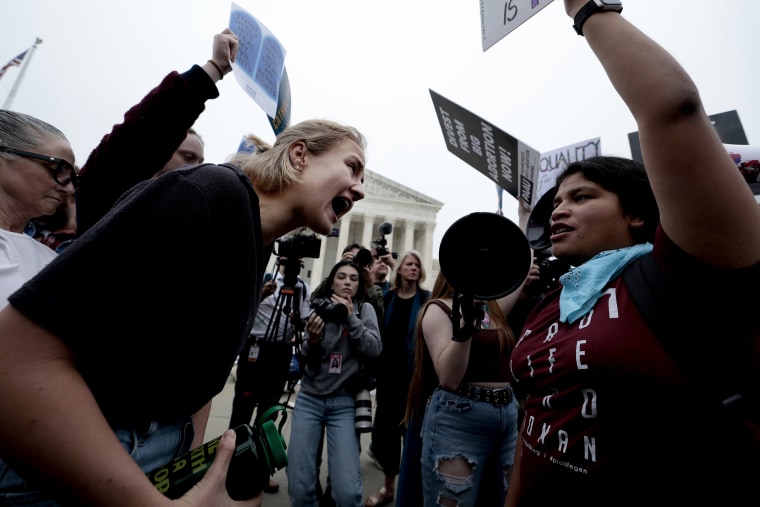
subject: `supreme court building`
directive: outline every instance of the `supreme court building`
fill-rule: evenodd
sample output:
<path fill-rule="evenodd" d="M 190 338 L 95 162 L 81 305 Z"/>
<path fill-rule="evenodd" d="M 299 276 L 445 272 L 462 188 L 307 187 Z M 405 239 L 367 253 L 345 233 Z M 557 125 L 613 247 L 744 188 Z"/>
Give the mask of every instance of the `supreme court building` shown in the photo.
<path fill-rule="evenodd" d="M 352 210 L 334 226 L 339 230 L 337 237 L 321 237 L 321 250 L 318 258 L 304 258 L 300 275 L 309 286 L 313 289 L 328 275 L 332 267 L 340 260 L 344 247 L 353 243 L 358 243 L 370 249 L 374 247 L 373 242 L 382 239 L 377 227 L 384 222 L 392 223 L 392 233 L 385 236 L 386 247 L 389 251 L 398 253 L 399 257 L 408 250 L 419 251 L 427 277 L 422 286 L 430 290 L 439 270 L 438 260 L 433 258 L 433 235 L 436 224 L 436 215 L 443 205 L 441 202 L 369 170 L 365 170 L 365 198 L 356 202 Z M 268 271 L 272 272 L 274 259 L 271 259 Z M 396 274 L 393 270 L 388 277 L 391 281 Z"/>

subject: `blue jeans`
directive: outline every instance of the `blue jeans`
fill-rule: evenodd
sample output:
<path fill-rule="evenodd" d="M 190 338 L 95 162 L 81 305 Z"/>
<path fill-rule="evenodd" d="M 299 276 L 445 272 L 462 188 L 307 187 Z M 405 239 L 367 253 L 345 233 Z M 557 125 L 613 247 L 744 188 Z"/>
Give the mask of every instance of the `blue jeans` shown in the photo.
<path fill-rule="evenodd" d="M 513 399 L 509 404 L 499 407 L 486 402 L 478 402 L 444 390 L 439 387 L 434 392 L 427 406 L 422 424 L 422 484 L 425 507 L 440 505 L 440 498 L 453 499 L 457 505 L 462 507 L 479 505 L 479 501 L 487 501 L 487 505 L 503 505 L 508 487 L 508 478 L 513 464 L 518 432 L 518 403 Z M 470 473 L 444 473 L 441 469 L 453 464 L 456 459 L 463 459 L 467 462 Z"/>
<path fill-rule="evenodd" d="M 144 430 L 130 429 L 115 429 L 114 432 L 119 440 L 145 473 L 170 461 L 188 450 L 193 437 L 192 423 L 189 416 L 186 421 L 167 424 L 149 423 Z M 17 473 L 0 459 L 0 505 L 7 507 L 16 506 L 59 507 L 60 505 L 41 492 L 37 486 Z"/>
<path fill-rule="evenodd" d="M 359 439 L 355 431 L 355 398 L 347 393 L 326 397 L 317 397 L 299 391 L 292 414 L 290 440 L 288 446 L 288 465 L 286 471 L 288 482 L 288 491 L 292 507 L 314 507 L 318 505 L 316 493 L 317 475 L 317 456 L 320 449 L 320 438 L 324 427 L 326 431 L 328 473 L 331 480 L 332 496 L 340 507 L 362 507 L 362 483 Z"/>

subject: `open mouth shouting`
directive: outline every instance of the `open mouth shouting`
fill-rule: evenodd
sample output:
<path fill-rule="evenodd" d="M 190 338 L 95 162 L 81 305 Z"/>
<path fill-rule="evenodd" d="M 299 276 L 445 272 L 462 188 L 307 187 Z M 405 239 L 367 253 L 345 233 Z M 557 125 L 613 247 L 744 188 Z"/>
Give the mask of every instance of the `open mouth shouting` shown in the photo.
<path fill-rule="evenodd" d="M 353 203 L 350 199 L 342 196 L 338 196 L 332 200 L 332 209 L 337 219 L 340 219 L 343 215 L 347 213 L 352 209 Z"/>

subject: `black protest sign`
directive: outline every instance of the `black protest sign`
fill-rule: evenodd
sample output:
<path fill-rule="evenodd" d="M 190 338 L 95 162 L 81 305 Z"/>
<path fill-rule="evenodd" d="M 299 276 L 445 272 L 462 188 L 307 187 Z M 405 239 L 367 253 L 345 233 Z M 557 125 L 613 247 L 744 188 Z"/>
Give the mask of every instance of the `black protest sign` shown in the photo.
<path fill-rule="evenodd" d="M 476 115 L 431 90 L 431 96 L 448 150 L 490 179 L 513 196 L 530 204 L 534 194 L 534 179 L 540 153 Z"/>

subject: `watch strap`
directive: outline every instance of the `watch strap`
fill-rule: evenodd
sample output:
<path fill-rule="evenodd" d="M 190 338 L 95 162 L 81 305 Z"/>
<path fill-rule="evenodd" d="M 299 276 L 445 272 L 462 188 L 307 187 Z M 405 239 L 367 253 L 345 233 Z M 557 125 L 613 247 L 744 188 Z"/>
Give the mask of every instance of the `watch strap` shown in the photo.
<path fill-rule="evenodd" d="M 594 0 L 590 0 L 577 12 L 574 18 L 574 23 L 573 27 L 578 35 L 583 36 L 582 28 L 589 17 L 597 13 L 608 11 L 621 13 L 623 8 L 622 5 L 618 6 L 601 6 Z"/>

